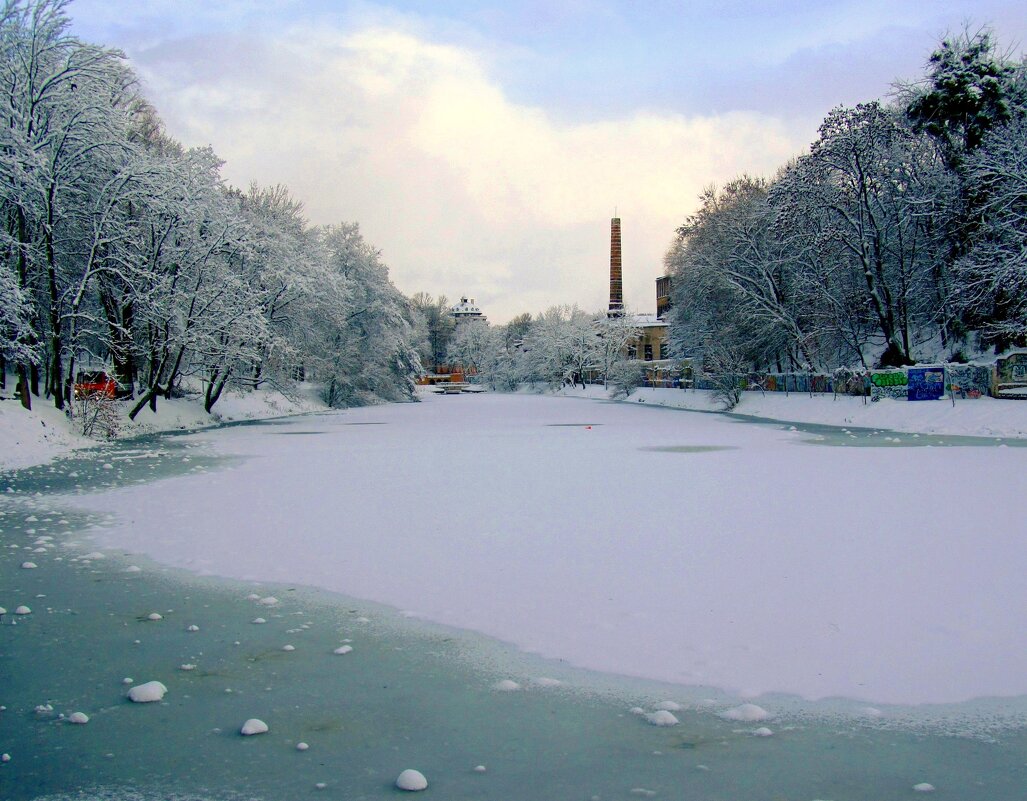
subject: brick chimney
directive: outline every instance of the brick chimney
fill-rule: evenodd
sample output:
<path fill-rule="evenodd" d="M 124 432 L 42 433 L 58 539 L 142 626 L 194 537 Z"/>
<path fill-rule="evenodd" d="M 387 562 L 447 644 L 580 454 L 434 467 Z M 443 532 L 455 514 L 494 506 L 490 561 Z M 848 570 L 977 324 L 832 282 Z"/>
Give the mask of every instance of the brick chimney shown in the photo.
<path fill-rule="evenodd" d="M 611 218 L 610 280 L 610 296 L 608 317 L 623 316 L 622 269 L 621 238 L 620 217 Z"/>

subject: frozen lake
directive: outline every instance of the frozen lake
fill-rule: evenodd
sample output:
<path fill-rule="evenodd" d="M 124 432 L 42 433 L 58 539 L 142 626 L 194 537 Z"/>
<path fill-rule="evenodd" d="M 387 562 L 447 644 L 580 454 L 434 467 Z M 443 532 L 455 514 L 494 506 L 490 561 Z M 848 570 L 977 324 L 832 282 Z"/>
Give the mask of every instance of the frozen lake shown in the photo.
<path fill-rule="evenodd" d="M 130 443 L 4 477 L 9 489 L 0 508 L 0 605 L 30 604 L 34 612 L 0 628 L 0 750 L 13 758 L 0 768 L 0 796 L 79 798 L 72 790 L 100 787 L 85 797 L 164 798 L 171 796 L 383 798 L 401 769 L 416 766 L 446 798 L 757 798 L 899 799 L 929 780 L 942 798 L 1012 799 L 1027 782 L 1022 566 L 1025 559 L 1015 507 L 1027 450 L 945 438 L 911 449 L 886 432 L 797 431 L 663 409 L 529 396 L 460 396 Z M 168 684 L 163 704 L 138 706 L 125 702 L 124 676 Z M 678 725 L 659 729 L 629 709 L 656 710 L 664 700 L 679 703 Z M 747 702 L 767 710 L 767 720 L 731 720 L 723 715 Z M 241 739 L 237 728 L 250 716 L 268 720 L 270 734 Z M 77 710 L 92 716 L 88 726 L 73 726 L 56 717 Z M 875 436 L 883 447 L 831 448 L 808 443 L 871 445 Z M 515 680 L 518 691 L 497 690 L 499 680 Z M 281 600 L 264 607 L 249 594 Z M 353 653 L 331 653 L 348 640 Z"/>
<path fill-rule="evenodd" d="M 231 469 L 93 496 L 85 506 L 119 518 L 97 541 L 199 573 L 271 582 L 297 582 L 383 603 L 432 621 L 490 635 L 527 651 L 595 670 L 754 695 L 776 691 L 810 698 L 845 697 L 873 703 L 946 703 L 981 696 L 1027 695 L 1027 644 L 1022 623 L 1027 601 L 1021 570 L 1027 559 L 1019 502 L 1027 466 L 1027 450 L 1016 447 L 895 447 L 895 439 L 916 443 L 912 435 L 875 439 L 883 447 L 821 448 L 804 445 L 816 436 L 707 415 L 611 403 L 532 396 L 430 396 L 425 403 L 368 408 L 273 426 L 239 426 L 190 438 L 208 452 L 237 460 Z M 840 443 L 873 440 L 840 431 Z"/>

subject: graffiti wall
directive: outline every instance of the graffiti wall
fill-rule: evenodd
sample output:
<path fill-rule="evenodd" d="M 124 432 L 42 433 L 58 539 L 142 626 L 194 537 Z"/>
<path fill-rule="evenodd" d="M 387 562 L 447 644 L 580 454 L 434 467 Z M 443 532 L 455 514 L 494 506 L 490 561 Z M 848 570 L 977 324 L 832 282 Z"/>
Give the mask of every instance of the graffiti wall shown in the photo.
<path fill-rule="evenodd" d="M 946 367 L 948 386 L 957 397 L 978 398 L 989 394 L 992 386 L 992 369 L 988 366 L 968 364 L 953 364 Z"/>
<path fill-rule="evenodd" d="M 1023 384 L 1027 385 L 1027 353 L 1014 353 L 1004 359 L 999 359 L 996 364 L 996 373 L 999 384 Z"/>

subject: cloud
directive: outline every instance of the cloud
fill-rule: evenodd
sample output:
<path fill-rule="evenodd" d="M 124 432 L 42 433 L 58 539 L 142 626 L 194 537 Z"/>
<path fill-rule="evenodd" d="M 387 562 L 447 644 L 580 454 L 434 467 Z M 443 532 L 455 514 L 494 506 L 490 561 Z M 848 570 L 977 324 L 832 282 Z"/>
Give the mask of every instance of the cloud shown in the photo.
<path fill-rule="evenodd" d="M 702 186 L 723 182 L 741 172 L 770 173 L 811 139 L 812 130 L 795 131 L 773 115 L 737 112 L 693 117 L 645 110 L 585 123 L 567 123 L 541 108 L 512 101 L 487 68 L 488 58 L 467 47 L 439 44 L 403 29 L 376 26 L 346 31 L 326 25 L 304 26 L 269 34 L 194 36 L 165 41 L 133 53 L 133 61 L 172 134 L 188 145 L 211 145 L 226 162 L 225 176 L 236 185 L 285 183 L 317 223 L 358 220 L 368 240 L 380 248 L 401 291 L 473 296 L 494 321 L 561 303 L 576 303 L 589 310 L 605 307 L 610 219 L 616 207 L 624 222 L 625 300 L 637 311 L 654 311 L 654 281 L 675 228 L 693 208 Z"/>

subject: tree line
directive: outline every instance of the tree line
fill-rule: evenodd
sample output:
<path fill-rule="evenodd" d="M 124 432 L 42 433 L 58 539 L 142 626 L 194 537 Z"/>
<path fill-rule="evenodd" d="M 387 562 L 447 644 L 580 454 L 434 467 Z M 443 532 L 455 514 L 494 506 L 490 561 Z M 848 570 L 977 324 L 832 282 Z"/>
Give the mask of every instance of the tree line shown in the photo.
<path fill-rule="evenodd" d="M 121 396 L 132 399 L 131 416 L 180 391 L 185 379 L 201 389 L 209 412 L 227 388 L 274 386 L 287 391 L 304 377 L 322 383 L 325 401 L 334 406 L 376 399 L 410 398 L 421 325 L 411 305 L 392 284 L 378 252 L 364 241 L 356 224 L 311 226 L 286 188 L 252 186 L 243 191 L 226 185 L 220 174 L 222 163 L 210 148 L 185 148 L 167 134 L 156 111 L 140 93 L 137 80 L 121 52 L 81 41 L 70 33 L 65 0 L 4 0 L 0 13 L 0 186 L 0 382 L 13 371 L 23 405 L 30 407 L 33 397 L 47 397 L 61 410 L 69 404 L 77 370 L 99 363 L 113 373 Z"/>
<path fill-rule="evenodd" d="M 962 361 L 968 353 L 1027 345 L 1027 61 L 1001 53 L 991 31 L 965 32 L 945 39 L 930 57 L 923 79 L 897 86 L 893 98 L 831 110 L 808 152 L 791 160 L 770 179 L 744 175 L 700 195 L 700 207 L 678 230 L 665 260 L 673 282 L 670 334 L 676 354 L 700 358 L 708 371 L 735 372 L 907 365 L 924 355 Z"/>

